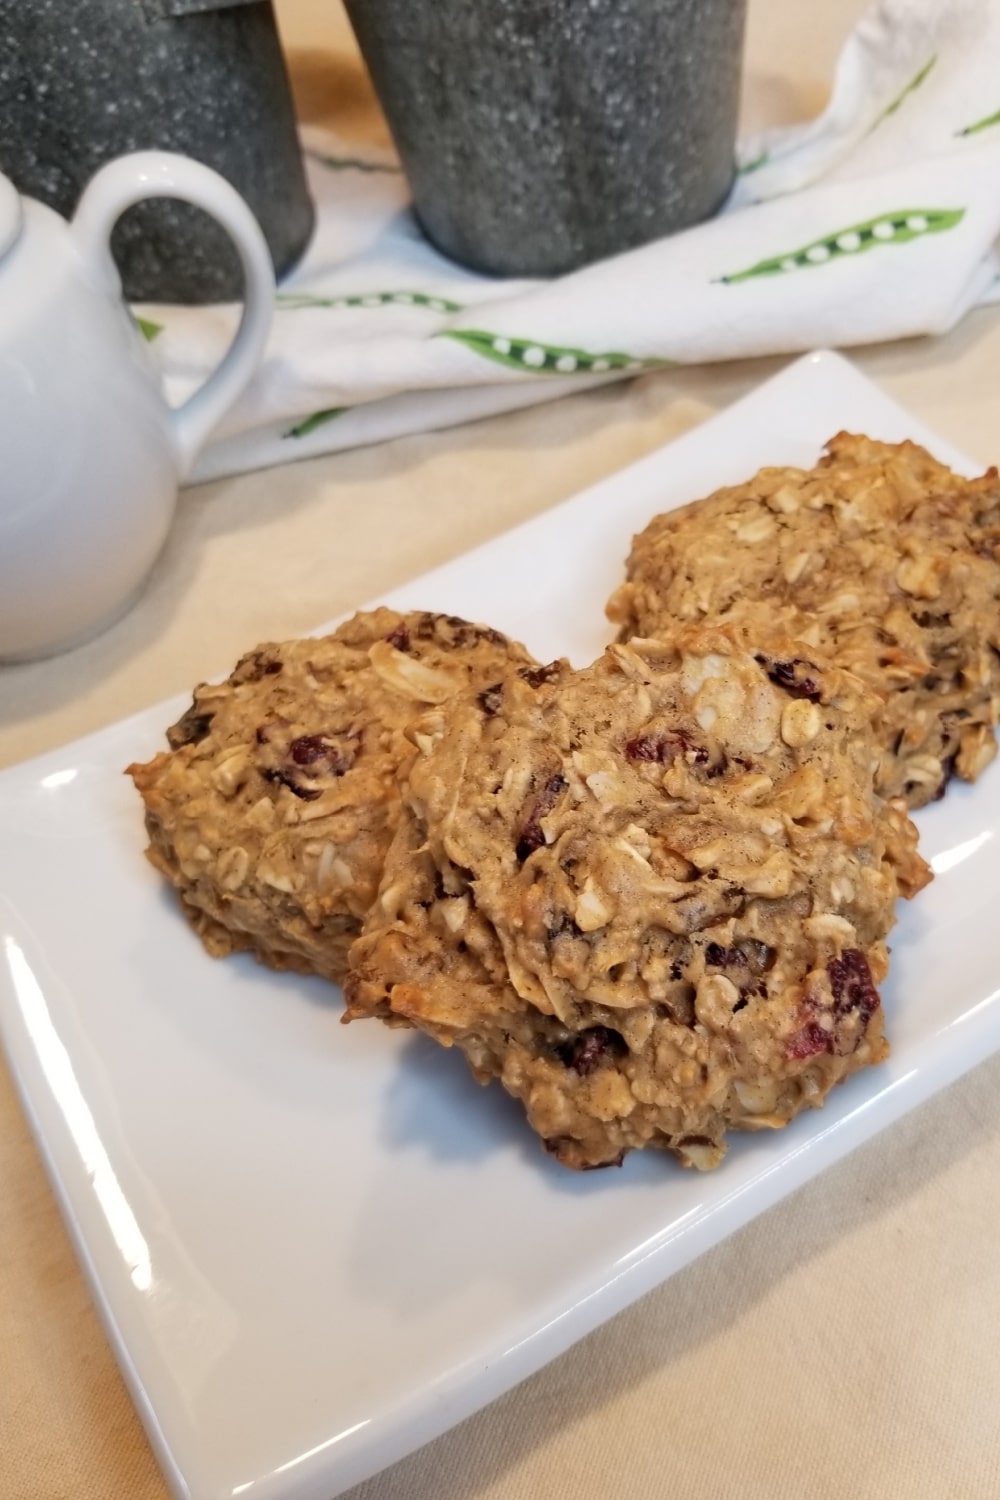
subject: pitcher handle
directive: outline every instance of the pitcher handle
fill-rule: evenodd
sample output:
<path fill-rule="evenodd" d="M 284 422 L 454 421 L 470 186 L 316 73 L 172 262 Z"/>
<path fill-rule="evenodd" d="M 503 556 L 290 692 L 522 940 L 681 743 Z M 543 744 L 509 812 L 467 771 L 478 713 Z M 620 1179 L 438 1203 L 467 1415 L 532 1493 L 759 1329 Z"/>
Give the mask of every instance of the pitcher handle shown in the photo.
<path fill-rule="evenodd" d="M 273 317 L 275 283 L 273 267 L 264 236 L 250 209 L 232 186 L 215 171 L 184 156 L 163 152 L 137 152 L 108 163 L 95 174 L 82 194 L 70 227 L 80 254 L 116 295 L 120 295 L 120 280 L 111 255 L 110 236 L 117 218 L 129 207 L 146 198 L 168 197 L 187 201 L 208 212 L 228 232 L 237 251 L 245 277 L 243 313 L 237 332 L 219 365 L 196 392 L 169 414 L 179 458 L 180 479 L 185 477 L 209 434 L 247 386 L 262 357 Z"/>

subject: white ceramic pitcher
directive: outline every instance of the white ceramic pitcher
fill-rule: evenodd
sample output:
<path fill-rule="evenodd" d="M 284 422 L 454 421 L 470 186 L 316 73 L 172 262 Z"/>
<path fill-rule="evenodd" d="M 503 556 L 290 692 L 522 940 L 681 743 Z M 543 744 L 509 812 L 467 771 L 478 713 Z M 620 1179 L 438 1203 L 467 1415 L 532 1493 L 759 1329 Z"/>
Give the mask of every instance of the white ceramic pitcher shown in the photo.
<path fill-rule="evenodd" d="M 221 176 L 190 159 L 164 153 L 144 152 L 120 158 L 101 169 L 88 184 L 71 223 L 35 201 L 20 198 L 7 178 L 0 176 L 0 662 L 47 655 L 87 639 L 117 618 L 140 589 L 168 533 L 179 485 L 210 432 L 244 388 L 262 357 L 274 304 L 274 276 L 264 236 L 243 200 Z M 197 392 L 177 410 L 168 407 L 148 347 L 124 303 L 108 240 L 115 222 L 128 206 L 149 197 L 182 198 L 212 213 L 233 238 L 245 274 L 245 306 L 238 332 L 220 365 Z"/>

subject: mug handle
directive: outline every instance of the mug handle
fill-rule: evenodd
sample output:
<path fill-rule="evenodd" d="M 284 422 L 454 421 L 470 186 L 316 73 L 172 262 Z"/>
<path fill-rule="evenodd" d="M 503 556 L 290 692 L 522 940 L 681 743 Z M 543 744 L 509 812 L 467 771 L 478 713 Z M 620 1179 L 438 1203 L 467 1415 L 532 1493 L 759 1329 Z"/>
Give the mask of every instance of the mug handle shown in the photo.
<path fill-rule="evenodd" d="M 257 221 L 239 193 L 217 172 L 187 157 L 171 153 L 150 151 L 133 153 L 104 165 L 91 179 L 81 197 L 70 226 L 78 251 L 115 297 L 121 296 L 121 282 L 110 251 L 110 236 L 117 218 L 129 207 L 146 198 L 168 197 L 184 200 L 207 211 L 227 231 L 236 248 L 245 276 L 243 313 L 237 332 L 220 364 L 192 396 L 169 414 L 179 456 L 180 478 L 184 479 L 209 434 L 246 387 L 262 357 L 273 317 L 275 281 L 270 253 Z"/>

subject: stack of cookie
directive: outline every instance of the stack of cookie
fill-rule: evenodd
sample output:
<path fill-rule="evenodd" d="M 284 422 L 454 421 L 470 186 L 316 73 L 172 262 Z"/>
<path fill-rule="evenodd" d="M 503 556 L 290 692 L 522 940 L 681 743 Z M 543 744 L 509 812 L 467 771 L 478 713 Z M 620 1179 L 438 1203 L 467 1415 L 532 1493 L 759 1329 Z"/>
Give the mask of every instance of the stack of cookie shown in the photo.
<path fill-rule="evenodd" d="M 911 443 L 893 447 L 841 434 L 815 470 L 764 470 L 747 484 L 656 518 L 634 544 L 625 582 L 608 607 L 622 634 L 594 666 L 543 665 L 497 632 L 447 616 L 379 610 L 357 616 L 328 638 L 257 648 L 222 685 L 200 687 L 162 754 L 130 771 L 145 801 L 151 860 L 169 878 L 210 953 L 248 949 L 270 966 L 318 973 L 345 986 L 348 1020 L 374 1016 L 459 1048 L 479 1081 L 501 1080 L 552 1154 L 570 1167 L 608 1166 L 633 1147 L 656 1146 L 701 1169 L 720 1161 L 728 1129 L 779 1128 L 853 1072 L 886 1056 L 880 995 L 897 896 L 912 897 L 929 879 L 907 811 L 942 793 L 952 773 L 973 780 L 993 756 L 1000 705 L 1000 488 L 995 474 L 963 482 Z"/>

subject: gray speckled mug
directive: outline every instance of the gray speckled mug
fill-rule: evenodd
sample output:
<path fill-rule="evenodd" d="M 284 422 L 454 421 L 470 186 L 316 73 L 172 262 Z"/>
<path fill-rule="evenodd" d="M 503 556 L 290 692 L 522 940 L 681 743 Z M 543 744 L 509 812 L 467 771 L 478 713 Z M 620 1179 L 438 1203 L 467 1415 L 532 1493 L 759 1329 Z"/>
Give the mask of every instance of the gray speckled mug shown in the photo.
<path fill-rule="evenodd" d="M 732 184 L 746 0 L 345 0 L 348 12 L 400 152 L 421 222 L 430 239 L 448 255 L 479 270 L 504 275 L 553 275 L 638 245 L 705 218 L 720 206 Z"/>
<path fill-rule="evenodd" d="M 314 214 L 305 179 L 290 92 L 272 6 L 264 0 L 0 0 L 0 169 L 24 193 L 70 218 L 88 180 L 108 160 L 137 150 L 164 149 L 191 156 L 221 173 L 247 202 L 261 226 L 279 275 L 295 264 L 309 240 Z M 128 301 L 193 303 L 241 299 L 243 282 L 240 260 L 220 227 L 193 205 L 164 200 L 135 205 L 115 228 L 113 247 Z"/>

